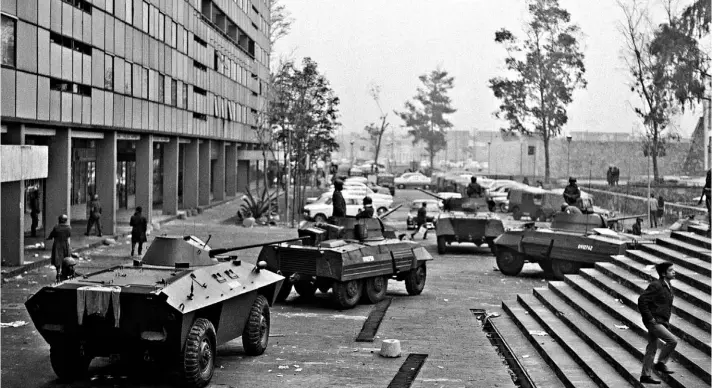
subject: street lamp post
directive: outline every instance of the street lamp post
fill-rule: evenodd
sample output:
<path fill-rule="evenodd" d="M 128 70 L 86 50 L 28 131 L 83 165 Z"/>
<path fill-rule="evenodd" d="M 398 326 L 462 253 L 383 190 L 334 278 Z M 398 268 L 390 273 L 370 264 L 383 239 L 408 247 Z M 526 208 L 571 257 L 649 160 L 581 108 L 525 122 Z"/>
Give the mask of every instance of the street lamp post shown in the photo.
<path fill-rule="evenodd" d="M 354 140 L 350 141 L 351 149 L 351 162 L 353 165 L 354 161 Z"/>
<path fill-rule="evenodd" d="M 491 141 L 488 141 L 488 175 L 491 175 Z"/>
<path fill-rule="evenodd" d="M 570 145 L 572 138 L 572 137 L 570 134 L 566 136 L 567 144 L 567 174 L 570 178 Z"/>

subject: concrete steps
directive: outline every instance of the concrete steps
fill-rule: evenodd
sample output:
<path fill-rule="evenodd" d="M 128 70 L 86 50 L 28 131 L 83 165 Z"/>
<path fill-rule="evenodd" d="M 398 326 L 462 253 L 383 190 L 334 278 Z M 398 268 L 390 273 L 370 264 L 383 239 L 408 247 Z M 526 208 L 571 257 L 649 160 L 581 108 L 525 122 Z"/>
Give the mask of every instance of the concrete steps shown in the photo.
<path fill-rule="evenodd" d="M 692 232 L 699 235 L 704 236 L 710 237 L 710 227 L 711 226 L 702 224 L 700 225 L 688 225 L 688 231 Z"/>
<path fill-rule="evenodd" d="M 582 269 L 575 275 L 567 275 L 563 281 L 552 281 L 547 288 L 535 288 L 531 294 L 518 295 L 516 302 L 503 303 L 504 311 L 523 333 L 516 340 L 526 338 L 543 359 L 566 386 L 631 387 L 642 387 L 638 380 L 642 367 L 642 360 L 647 342 L 647 330 L 643 324 L 637 306 L 638 297 L 657 276 L 653 265 L 668 260 L 675 265 L 678 275 L 672 284 L 675 297 L 669 330 L 679 339 L 669 367 L 677 373 L 656 376 L 663 381 L 662 387 L 686 388 L 709 387 L 712 382 L 712 265 L 710 255 L 711 240 L 707 235 L 709 228 L 690 228 L 688 232 L 672 232 L 671 236 L 657 239 L 655 244 L 640 244 L 638 249 L 628 250 L 625 255 L 613 256 L 611 262 L 597 262 L 595 267 Z M 547 336 L 533 335 L 543 331 Z M 589 380 L 582 379 L 582 372 Z"/>

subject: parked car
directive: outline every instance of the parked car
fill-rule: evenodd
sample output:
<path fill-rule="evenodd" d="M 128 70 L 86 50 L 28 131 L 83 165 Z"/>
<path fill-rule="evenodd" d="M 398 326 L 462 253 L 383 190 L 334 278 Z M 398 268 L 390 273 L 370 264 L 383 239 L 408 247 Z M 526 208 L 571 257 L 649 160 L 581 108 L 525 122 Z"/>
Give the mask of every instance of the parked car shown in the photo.
<path fill-rule="evenodd" d="M 493 212 L 499 210 L 502 212 L 507 212 L 509 201 L 508 196 L 509 192 L 512 188 L 523 187 L 528 187 L 528 186 L 512 181 L 501 181 L 493 183 L 491 187 L 485 191 L 485 196 L 489 210 Z"/>
<path fill-rule="evenodd" d="M 424 202 L 426 205 L 426 227 L 429 229 L 434 229 L 436 220 L 442 209 L 442 202 L 436 199 L 418 199 L 413 201 L 412 201 L 406 222 L 406 226 L 408 230 L 417 228 L 416 218 L 417 219 L 417 211 L 421 208 Z"/>
<path fill-rule="evenodd" d="M 431 184 L 431 178 L 419 173 L 405 173 L 402 175 L 394 179 L 394 183 L 396 187 L 400 189 L 420 187 L 420 188 L 429 189 Z"/>
<path fill-rule="evenodd" d="M 332 191 L 325 193 L 315 201 L 304 206 L 303 210 L 303 214 L 306 219 L 324 223 L 333 213 Z M 342 193 L 346 202 L 346 216 L 355 216 L 359 210 L 363 208 L 362 202 L 364 196 L 359 193 L 344 191 Z M 378 198 L 373 198 L 373 206 L 376 211 L 374 215 L 385 213 L 389 209 L 392 204 L 392 200 L 385 200 Z"/>

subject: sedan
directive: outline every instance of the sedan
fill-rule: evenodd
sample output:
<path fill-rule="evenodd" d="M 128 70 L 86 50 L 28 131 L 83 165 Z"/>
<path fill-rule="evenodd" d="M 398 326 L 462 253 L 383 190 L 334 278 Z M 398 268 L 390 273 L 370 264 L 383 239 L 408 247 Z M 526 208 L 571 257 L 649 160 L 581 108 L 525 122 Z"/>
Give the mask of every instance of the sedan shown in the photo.
<path fill-rule="evenodd" d="M 429 189 L 431 184 L 431 178 L 419 173 L 406 173 L 394 179 L 394 183 L 398 189 L 404 189 L 407 187 L 419 187 Z"/>
<path fill-rule="evenodd" d="M 408 230 L 417 228 L 417 213 L 424 202 L 426 205 L 426 227 L 429 229 L 434 229 L 436 220 L 441 211 L 442 207 L 441 201 L 434 199 L 420 199 L 412 201 L 406 222 L 406 226 Z"/>

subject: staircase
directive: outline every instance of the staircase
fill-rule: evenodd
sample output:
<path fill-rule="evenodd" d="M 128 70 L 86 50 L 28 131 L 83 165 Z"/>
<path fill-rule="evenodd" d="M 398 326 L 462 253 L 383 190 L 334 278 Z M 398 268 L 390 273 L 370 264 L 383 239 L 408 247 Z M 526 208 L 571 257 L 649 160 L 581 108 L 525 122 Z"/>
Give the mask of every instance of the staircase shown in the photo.
<path fill-rule="evenodd" d="M 637 309 L 637 300 L 650 281 L 657 278 L 654 265 L 663 261 L 673 262 L 677 273 L 673 286 L 675 295 L 671 331 L 680 340 L 668 366 L 677 373 L 656 377 L 664 382 L 658 387 L 690 388 L 711 386 L 712 378 L 711 320 L 712 306 L 711 274 L 712 266 L 709 227 L 696 226 L 685 232 L 672 232 L 670 237 L 658 238 L 654 244 L 644 244 L 619 256 L 614 256 L 611 262 L 597 263 L 594 268 L 583 269 L 576 275 L 567 275 L 564 281 L 551 281 L 546 288 L 535 288 L 532 294 L 517 296 L 516 302 L 503 302 L 502 306 L 506 314 L 492 322 L 499 329 L 505 341 L 512 346 L 534 385 L 538 387 L 644 387 L 639 382 L 643 357 L 647 343 L 647 333 Z M 554 383 L 550 380 L 553 373 L 559 380 Z M 530 371 L 528 365 L 537 366 Z"/>

